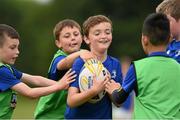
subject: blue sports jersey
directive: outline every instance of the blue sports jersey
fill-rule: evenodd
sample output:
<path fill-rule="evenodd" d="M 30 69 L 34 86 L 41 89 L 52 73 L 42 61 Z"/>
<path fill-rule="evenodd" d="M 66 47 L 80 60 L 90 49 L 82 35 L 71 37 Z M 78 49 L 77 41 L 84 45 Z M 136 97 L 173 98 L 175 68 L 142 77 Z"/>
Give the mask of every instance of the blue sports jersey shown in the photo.
<path fill-rule="evenodd" d="M 65 116 L 66 119 L 112 119 L 112 103 L 107 93 L 106 94 L 99 102 L 93 104 L 88 102 L 84 103 L 84 104 L 74 108 L 71 108 L 67 106 Z M 121 66 L 120 65 L 119 61 L 115 58 L 108 56 L 106 60 L 106 61 L 103 62 L 103 64 L 110 73 L 112 78 L 113 79 L 121 84 L 122 80 Z M 74 87 L 75 87 L 79 89 L 78 80 L 79 75 L 80 71 L 84 64 L 84 62 L 81 58 L 77 58 L 74 63 L 72 68 L 76 73 L 77 74 L 76 81 L 74 82 L 69 86 Z"/>
<path fill-rule="evenodd" d="M 65 57 L 67 57 L 62 55 L 54 59 L 53 63 L 51 64 L 51 68 L 48 74 L 48 78 L 49 78 L 56 81 L 60 79 L 62 76 L 63 78 L 63 75 L 68 71 L 66 70 L 61 70 L 61 71 L 57 69 L 57 66 L 58 62 L 59 62 L 65 58 Z"/>
<path fill-rule="evenodd" d="M 180 62 L 180 41 L 178 41 L 174 39 L 175 40 L 171 41 L 167 48 L 167 54 L 171 57 L 175 59 L 179 64 Z"/>
<path fill-rule="evenodd" d="M 4 66 L 1 66 L 0 69 L 0 91 L 2 91 L 2 92 L 7 90 L 14 86 L 15 85 L 21 82 L 20 79 L 22 76 L 22 72 L 19 71 L 12 67 L 11 67 L 13 71 L 13 75 L 11 71 L 8 67 Z"/>

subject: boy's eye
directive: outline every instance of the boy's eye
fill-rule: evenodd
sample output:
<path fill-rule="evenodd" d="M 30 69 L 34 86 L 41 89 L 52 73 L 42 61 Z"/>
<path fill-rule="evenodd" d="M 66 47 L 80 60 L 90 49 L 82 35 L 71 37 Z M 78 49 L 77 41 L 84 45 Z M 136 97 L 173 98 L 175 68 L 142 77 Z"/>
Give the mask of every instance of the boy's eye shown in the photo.
<path fill-rule="evenodd" d="M 72 33 L 75 35 L 73 36 L 77 36 L 81 33 L 77 32 Z"/>
<path fill-rule="evenodd" d="M 111 34 L 111 29 L 110 31 L 109 29 L 104 32 L 107 34 Z"/>
<path fill-rule="evenodd" d="M 66 34 L 65 33 L 64 38 L 69 38 L 70 36 L 70 34 Z"/>
<path fill-rule="evenodd" d="M 97 31 L 93 34 L 97 36 L 101 33 L 98 31 Z"/>
<path fill-rule="evenodd" d="M 12 50 L 16 48 L 16 46 L 10 46 L 10 50 L 11 48 Z"/>

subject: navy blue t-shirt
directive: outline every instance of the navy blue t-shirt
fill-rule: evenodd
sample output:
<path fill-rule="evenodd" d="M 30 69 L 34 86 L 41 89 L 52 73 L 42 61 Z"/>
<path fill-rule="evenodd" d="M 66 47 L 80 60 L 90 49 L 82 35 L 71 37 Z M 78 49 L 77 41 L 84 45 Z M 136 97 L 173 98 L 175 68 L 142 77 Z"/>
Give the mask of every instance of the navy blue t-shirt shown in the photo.
<path fill-rule="evenodd" d="M 0 69 L 0 91 L 2 91 L 2 92 L 7 90 L 14 86 L 15 85 L 21 82 L 20 78 L 22 77 L 22 72 L 19 71 L 12 67 L 11 67 L 13 71 L 13 74 L 11 71 L 8 67 L 4 66 L 1 66 Z"/>
<path fill-rule="evenodd" d="M 91 103 L 87 102 L 79 106 L 74 108 L 69 108 L 71 107 L 67 106 L 65 114 L 65 118 L 68 119 L 112 119 L 112 103 L 107 93 L 106 94 L 99 102 L 92 104 L 94 103 Z M 106 60 L 103 63 L 103 64 L 110 73 L 112 78 L 113 79 L 117 82 L 121 84 L 122 82 L 122 76 L 121 67 L 119 61 L 115 58 L 108 56 Z M 79 89 L 78 80 L 79 75 L 80 71 L 84 64 L 84 62 L 81 58 L 77 58 L 74 63 L 72 68 L 76 73 L 77 74 L 76 81 L 74 82 L 69 86 L 74 87 L 75 87 Z"/>

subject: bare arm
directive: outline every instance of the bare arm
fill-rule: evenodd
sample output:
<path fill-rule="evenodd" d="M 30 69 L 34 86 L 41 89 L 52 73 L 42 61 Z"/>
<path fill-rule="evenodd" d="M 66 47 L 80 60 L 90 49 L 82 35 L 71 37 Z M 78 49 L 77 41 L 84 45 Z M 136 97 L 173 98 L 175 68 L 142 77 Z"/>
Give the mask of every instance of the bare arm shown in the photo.
<path fill-rule="evenodd" d="M 55 82 L 57 81 L 51 80 L 41 76 L 31 75 L 24 73 L 23 74 L 21 79 L 22 81 L 23 82 L 29 85 L 38 86 L 43 86 L 41 87 L 45 86 L 49 86 L 57 83 Z"/>
<path fill-rule="evenodd" d="M 16 91 L 25 96 L 32 98 L 38 98 L 38 97 L 47 95 L 52 93 L 63 89 L 67 89 L 68 88 L 70 83 L 74 81 L 74 79 L 76 76 L 74 73 L 76 72 L 71 72 L 71 70 L 70 70 L 62 77 L 63 78 L 54 84 L 50 86 L 45 87 L 31 88 L 24 83 L 19 83 L 15 85 L 10 89 L 12 89 Z"/>
<path fill-rule="evenodd" d="M 46 87 L 32 88 L 31 88 L 25 84 L 21 82 L 22 83 L 16 84 L 16 85 L 12 87 L 12 89 L 23 95 L 27 97 L 34 98 L 32 99 L 37 98 L 41 96 L 44 96 L 57 91 L 63 89 L 63 87 L 58 85 L 59 84 L 55 84 L 51 86 Z"/>
<path fill-rule="evenodd" d="M 91 53 L 87 50 L 80 50 L 80 51 L 73 53 L 69 55 L 65 58 L 62 60 L 58 62 L 57 67 L 58 70 L 62 70 L 71 68 L 74 61 L 77 57 L 82 56 L 80 57 L 84 60 L 88 60 L 86 59 L 92 58 L 92 57 Z"/>
<path fill-rule="evenodd" d="M 67 104 L 71 107 L 76 107 L 86 102 L 92 98 L 105 89 L 105 85 L 109 79 L 101 80 L 99 80 L 93 79 L 93 87 L 92 85 L 91 89 L 85 90 L 87 91 L 80 92 L 78 88 L 74 87 L 70 87 L 68 91 L 68 93 Z"/>

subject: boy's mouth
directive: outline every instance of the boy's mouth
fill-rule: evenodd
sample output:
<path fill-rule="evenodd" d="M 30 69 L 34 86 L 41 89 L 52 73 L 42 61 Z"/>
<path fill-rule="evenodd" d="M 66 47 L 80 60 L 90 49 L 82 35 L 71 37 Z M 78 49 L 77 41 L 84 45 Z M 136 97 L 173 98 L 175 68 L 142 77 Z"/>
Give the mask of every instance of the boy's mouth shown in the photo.
<path fill-rule="evenodd" d="M 69 46 L 73 46 L 72 47 L 79 45 L 76 43 L 74 43 Z"/>

